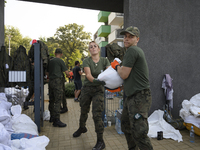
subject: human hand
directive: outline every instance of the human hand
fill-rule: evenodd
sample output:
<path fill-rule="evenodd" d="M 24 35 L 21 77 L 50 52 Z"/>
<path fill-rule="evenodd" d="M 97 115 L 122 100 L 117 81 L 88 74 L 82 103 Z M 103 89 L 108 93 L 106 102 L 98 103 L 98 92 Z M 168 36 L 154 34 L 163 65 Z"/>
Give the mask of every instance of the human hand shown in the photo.
<path fill-rule="evenodd" d="M 115 61 L 111 62 L 111 65 L 113 69 L 117 70 L 117 66 L 119 66 L 120 65 L 117 60 L 113 60 Z"/>
<path fill-rule="evenodd" d="M 99 81 L 101 80 L 95 78 L 94 80 L 93 78 L 93 83 L 95 83 L 99 85 L 103 85 L 107 84 L 103 81 Z"/>

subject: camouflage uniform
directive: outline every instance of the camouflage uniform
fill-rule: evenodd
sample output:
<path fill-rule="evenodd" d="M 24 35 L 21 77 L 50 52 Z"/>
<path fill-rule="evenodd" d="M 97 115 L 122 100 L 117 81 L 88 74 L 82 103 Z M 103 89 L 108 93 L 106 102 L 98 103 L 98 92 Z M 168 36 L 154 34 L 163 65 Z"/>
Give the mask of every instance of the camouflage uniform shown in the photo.
<path fill-rule="evenodd" d="M 64 76 L 63 77 L 63 72 L 67 71 L 67 68 L 63 60 L 59 58 L 54 58 L 52 59 L 51 59 L 48 66 L 49 78 L 49 106 L 50 116 L 54 118 L 55 119 L 60 119 L 60 109 L 61 103 L 63 99 L 63 92 L 64 94 L 63 88 L 63 84 L 64 84 L 63 80 Z"/>
<path fill-rule="evenodd" d="M 29 86 L 30 88 L 31 84 L 31 64 L 29 58 L 26 53 L 26 49 L 21 45 L 19 47 L 14 53 L 13 60 L 14 58 L 13 63 L 13 70 L 16 71 L 26 71 L 26 82 L 16 82 L 15 84 L 21 87 L 24 86 Z"/>
<path fill-rule="evenodd" d="M 9 83 L 8 80 L 9 79 L 8 76 L 9 70 L 12 70 L 13 68 L 13 60 L 11 56 L 10 56 L 6 53 L 6 49 L 5 46 L 1 46 L 0 55 L 0 87 L 7 87 L 12 86 L 12 83 Z"/>
<path fill-rule="evenodd" d="M 90 110 L 90 105 L 92 101 L 92 110 L 93 118 L 95 126 L 95 132 L 103 135 L 104 129 L 104 127 L 102 119 L 102 113 L 104 109 L 104 94 L 103 87 L 101 86 L 94 86 L 96 87 L 90 86 L 85 86 L 82 88 L 81 95 L 80 104 L 81 110 L 81 114 L 79 122 L 80 126 L 81 127 L 85 127 L 87 118 L 88 118 L 88 114 Z"/>
<path fill-rule="evenodd" d="M 122 130 L 125 134 L 127 142 L 129 149 L 137 150 L 137 145 L 140 149 L 145 150 L 153 150 L 150 140 L 147 135 L 149 128 L 147 119 L 148 115 L 147 111 L 148 112 L 151 106 L 152 101 L 150 89 L 145 89 L 133 95 L 134 96 L 127 97 L 123 105 L 123 110 L 121 118 L 121 122 Z M 138 140 L 133 140 L 136 139 Z"/>
<path fill-rule="evenodd" d="M 49 80 L 49 107 L 50 115 L 54 117 L 56 119 L 60 119 L 60 110 L 61 102 L 63 98 L 63 82 L 62 78 L 54 78 L 56 79 Z"/>
<path fill-rule="evenodd" d="M 87 120 L 91 102 L 92 102 L 92 108 L 93 118 L 95 126 L 95 131 L 97 134 L 97 139 L 99 140 L 103 140 L 104 125 L 102 119 L 102 113 L 104 109 L 104 89 L 102 85 L 99 85 L 93 82 L 91 82 L 86 78 L 85 77 L 83 89 L 81 89 L 80 108 L 81 106 L 80 124 L 80 128 L 85 127 L 86 120 Z M 107 58 L 100 57 L 100 59 L 98 63 L 96 65 L 93 61 L 91 57 L 84 59 L 83 63 L 83 67 L 89 67 L 91 71 L 92 76 L 95 78 L 101 73 L 101 71 L 105 70 L 110 64 Z"/>
<path fill-rule="evenodd" d="M 148 112 L 151 106 L 152 101 L 150 89 L 149 78 L 149 72 L 148 67 L 145 56 L 143 50 L 133 43 L 131 44 L 134 44 L 128 47 L 127 48 L 126 52 L 123 58 L 122 66 L 132 68 L 129 75 L 128 76 L 124 81 L 124 90 L 127 97 L 125 100 L 122 114 L 121 119 L 122 130 L 125 134 L 129 149 L 133 150 L 138 149 L 137 146 L 141 150 L 152 150 L 153 148 L 151 144 L 151 142 L 148 136 L 147 135 L 149 129 L 147 120 L 148 116 Z M 126 29 L 119 34 L 124 35 L 128 32 L 130 34 L 134 36 L 139 37 L 140 33 L 138 28 L 137 27 L 133 27 L 131 26 Z"/>

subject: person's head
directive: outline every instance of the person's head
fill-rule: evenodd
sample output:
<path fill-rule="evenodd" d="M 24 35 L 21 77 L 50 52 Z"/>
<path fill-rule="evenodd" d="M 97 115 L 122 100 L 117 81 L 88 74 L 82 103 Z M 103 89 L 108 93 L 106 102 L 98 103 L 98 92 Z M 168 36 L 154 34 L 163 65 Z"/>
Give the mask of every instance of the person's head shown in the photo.
<path fill-rule="evenodd" d="M 94 41 L 90 41 L 92 42 L 89 42 L 89 49 L 91 56 L 98 55 L 99 55 L 100 49 L 99 45 Z"/>
<path fill-rule="evenodd" d="M 75 61 L 75 66 L 80 65 L 80 62 L 79 61 Z"/>
<path fill-rule="evenodd" d="M 123 38 L 125 48 L 127 48 L 131 46 L 137 46 L 137 44 L 139 41 L 140 32 L 138 28 L 137 27 L 133 27 L 131 26 L 127 28 L 126 29 L 126 30 L 120 32 L 121 35 L 124 35 L 124 40 Z"/>
<path fill-rule="evenodd" d="M 55 50 L 55 56 L 57 57 L 61 57 L 62 55 L 62 50 L 58 48 Z"/>

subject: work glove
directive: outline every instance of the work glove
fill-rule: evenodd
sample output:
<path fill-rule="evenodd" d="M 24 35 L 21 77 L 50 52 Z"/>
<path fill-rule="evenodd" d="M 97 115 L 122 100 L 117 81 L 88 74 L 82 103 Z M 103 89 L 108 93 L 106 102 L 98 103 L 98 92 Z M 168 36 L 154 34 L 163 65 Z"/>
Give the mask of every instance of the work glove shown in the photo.
<path fill-rule="evenodd" d="M 100 85 L 104 85 L 107 84 L 103 81 L 99 81 L 101 80 L 95 78 L 94 80 L 93 78 L 93 83 Z"/>
<path fill-rule="evenodd" d="M 115 60 L 112 62 L 111 63 L 112 68 L 116 70 L 117 72 L 117 66 L 119 66 L 120 65 L 117 60 Z"/>

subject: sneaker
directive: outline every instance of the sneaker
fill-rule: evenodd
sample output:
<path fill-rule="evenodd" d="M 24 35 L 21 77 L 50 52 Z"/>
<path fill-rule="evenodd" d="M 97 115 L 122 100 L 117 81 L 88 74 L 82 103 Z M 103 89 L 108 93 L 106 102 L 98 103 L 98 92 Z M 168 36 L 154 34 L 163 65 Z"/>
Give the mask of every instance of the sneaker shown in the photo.
<path fill-rule="evenodd" d="M 97 141 L 96 145 L 94 146 L 92 150 L 101 150 L 105 148 L 105 144 L 103 140 L 101 141 Z"/>
<path fill-rule="evenodd" d="M 53 124 L 54 127 L 66 127 L 67 125 L 66 124 L 61 122 L 60 119 L 54 119 Z"/>
<path fill-rule="evenodd" d="M 82 133 L 86 133 L 87 132 L 87 128 L 85 127 L 81 128 L 80 126 L 79 128 L 75 133 L 74 131 L 73 137 L 79 137 Z"/>
<path fill-rule="evenodd" d="M 75 103 L 76 102 L 78 102 L 80 101 L 76 98 L 74 98 Z"/>
<path fill-rule="evenodd" d="M 68 108 L 66 107 L 62 108 L 61 108 L 60 112 L 61 114 L 67 112 L 68 110 Z"/>

